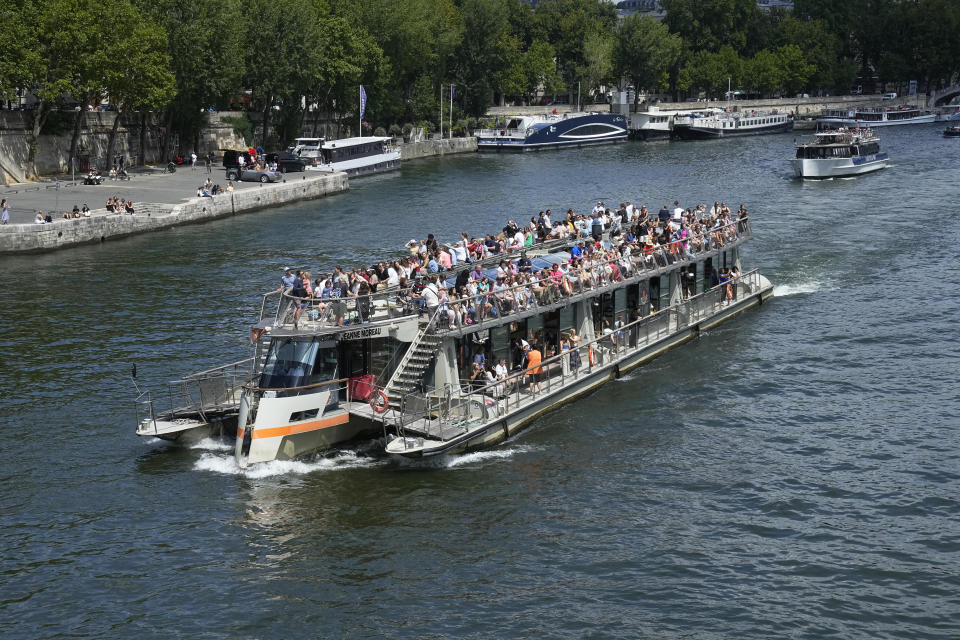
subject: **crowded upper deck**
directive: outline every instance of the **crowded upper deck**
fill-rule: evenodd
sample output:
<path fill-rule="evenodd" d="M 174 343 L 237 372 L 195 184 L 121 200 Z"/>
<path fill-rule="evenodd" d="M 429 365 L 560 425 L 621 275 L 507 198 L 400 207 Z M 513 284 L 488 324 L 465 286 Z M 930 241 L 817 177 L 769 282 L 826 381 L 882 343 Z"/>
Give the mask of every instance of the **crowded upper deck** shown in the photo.
<path fill-rule="evenodd" d="M 468 330 L 488 321 L 561 303 L 570 297 L 617 285 L 627 279 L 696 261 L 701 254 L 730 247 L 749 233 L 748 211 L 742 204 L 735 213 L 723 202 L 686 208 L 664 205 L 657 213 L 627 201 L 615 209 L 607 208 L 601 200 L 588 214 L 577 214 L 571 209 L 557 222 L 548 208 L 522 226 L 511 219 L 498 234 L 471 236 L 464 232 L 456 242 L 442 244 L 432 235 L 406 243 L 407 256 L 348 271 L 339 266 L 315 278 L 308 269 L 284 269 L 280 288 L 265 296 L 261 325 L 299 331 L 310 331 L 361 324 L 416 315 L 440 328 Z M 713 269 L 708 286 L 720 284 L 739 275 L 734 267 Z M 270 295 L 280 294 L 275 315 L 266 303 Z M 649 300 L 641 314 L 657 311 L 657 300 Z M 693 296 L 692 286 L 684 286 L 684 296 Z"/>

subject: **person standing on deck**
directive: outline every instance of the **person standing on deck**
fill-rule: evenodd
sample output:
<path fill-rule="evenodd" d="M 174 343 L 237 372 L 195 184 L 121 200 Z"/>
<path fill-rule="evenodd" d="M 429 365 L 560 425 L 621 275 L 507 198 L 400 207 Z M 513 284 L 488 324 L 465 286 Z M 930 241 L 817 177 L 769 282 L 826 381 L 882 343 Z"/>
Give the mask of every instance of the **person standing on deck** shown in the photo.
<path fill-rule="evenodd" d="M 529 377 L 529 389 L 532 394 L 535 386 L 538 393 L 542 393 L 541 382 L 543 369 L 541 365 L 542 359 L 542 354 L 537 348 L 529 347 L 525 355 L 527 363 L 527 368 L 526 372 Z"/>

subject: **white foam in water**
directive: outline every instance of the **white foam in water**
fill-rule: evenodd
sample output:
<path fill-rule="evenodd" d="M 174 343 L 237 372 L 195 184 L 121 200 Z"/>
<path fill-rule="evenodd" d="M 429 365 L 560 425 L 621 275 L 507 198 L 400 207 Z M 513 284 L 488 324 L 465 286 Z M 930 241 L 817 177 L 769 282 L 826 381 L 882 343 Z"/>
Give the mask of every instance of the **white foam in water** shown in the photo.
<path fill-rule="evenodd" d="M 823 284 L 819 282 L 811 282 L 799 284 L 789 284 L 775 285 L 773 290 L 774 296 L 779 297 L 801 294 L 806 294 L 815 293 L 824 290 Z"/>
<path fill-rule="evenodd" d="M 356 468 L 367 468 L 383 464 L 383 460 L 359 456 L 350 451 L 343 451 L 332 457 L 321 457 L 306 460 L 276 461 L 252 464 L 246 469 L 238 468 L 234 456 L 226 456 L 204 453 L 193 466 L 195 470 L 212 472 L 231 475 L 242 475 L 248 478 L 262 478 L 283 475 L 304 475 L 319 471 L 338 471 Z"/>
<path fill-rule="evenodd" d="M 453 468 L 467 465 L 482 464 L 486 462 L 511 458 L 516 454 L 528 451 L 530 447 L 518 446 L 508 448 L 482 451 L 453 456 L 445 456 L 439 460 L 442 467 L 449 468 Z"/>
<path fill-rule="evenodd" d="M 217 438 L 209 437 L 201 440 L 189 446 L 190 449 L 196 449 L 212 451 L 230 451 L 234 449 L 234 445 L 228 441 Z"/>

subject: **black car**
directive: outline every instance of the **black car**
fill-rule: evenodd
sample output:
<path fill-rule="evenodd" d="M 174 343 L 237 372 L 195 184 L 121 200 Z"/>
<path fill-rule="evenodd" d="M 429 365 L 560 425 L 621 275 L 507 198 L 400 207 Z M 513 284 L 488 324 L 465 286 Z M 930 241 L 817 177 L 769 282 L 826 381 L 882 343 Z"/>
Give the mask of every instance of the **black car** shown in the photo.
<path fill-rule="evenodd" d="M 286 173 L 293 172 L 301 172 L 305 171 L 306 161 L 301 158 L 297 155 L 288 151 L 283 151 L 266 154 L 267 163 L 276 162 L 279 170 Z"/>

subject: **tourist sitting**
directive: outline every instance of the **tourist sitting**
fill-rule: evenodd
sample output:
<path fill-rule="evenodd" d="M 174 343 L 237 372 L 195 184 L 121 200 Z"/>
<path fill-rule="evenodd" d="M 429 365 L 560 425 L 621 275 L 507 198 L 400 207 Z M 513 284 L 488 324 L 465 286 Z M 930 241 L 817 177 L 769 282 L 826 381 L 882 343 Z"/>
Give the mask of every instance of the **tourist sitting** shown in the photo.
<path fill-rule="evenodd" d="M 80 210 L 78 206 L 76 205 L 75 204 L 72 210 L 72 217 L 75 218 L 80 218 L 81 216 Z"/>
<path fill-rule="evenodd" d="M 68 212 L 64 212 L 62 216 L 64 220 L 65 219 L 70 220 L 71 218 L 71 214 Z"/>
<path fill-rule="evenodd" d="M 225 188 L 226 192 L 230 193 L 234 191 L 234 186 L 232 182 L 233 181 L 228 181 L 227 187 Z"/>
<path fill-rule="evenodd" d="M 112 198 L 108 198 L 105 203 L 105 207 L 108 212 L 114 212 L 115 210 L 113 200 Z"/>
<path fill-rule="evenodd" d="M 132 200 L 125 202 L 124 207 L 125 211 L 130 214 L 134 214 L 135 212 L 134 206 Z"/>
<path fill-rule="evenodd" d="M 42 211 L 38 211 L 37 215 L 35 219 L 35 224 L 45 224 L 45 219 L 43 214 Z"/>
<path fill-rule="evenodd" d="M 91 216 L 91 212 L 87 204 L 85 202 L 81 208 L 81 212 L 84 217 L 89 217 Z"/>

